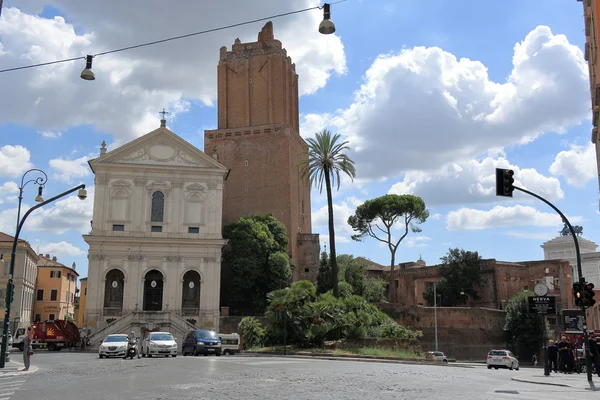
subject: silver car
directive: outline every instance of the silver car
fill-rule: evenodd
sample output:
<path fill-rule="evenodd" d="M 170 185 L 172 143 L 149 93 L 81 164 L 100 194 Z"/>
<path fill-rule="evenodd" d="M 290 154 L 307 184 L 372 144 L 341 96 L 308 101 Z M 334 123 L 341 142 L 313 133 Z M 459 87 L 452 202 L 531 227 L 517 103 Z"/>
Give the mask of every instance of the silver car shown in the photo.
<path fill-rule="evenodd" d="M 430 351 L 426 353 L 431 356 L 433 358 L 443 362 L 444 363 L 448 363 L 448 360 L 446 356 L 443 352 L 437 351 Z"/>
<path fill-rule="evenodd" d="M 114 335 L 109 335 L 104 339 L 99 348 L 99 358 L 120 357 L 124 357 L 126 352 L 128 340 L 128 336 L 123 334 L 112 334 Z"/>
<path fill-rule="evenodd" d="M 151 332 L 144 340 L 142 344 L 142 357 L 151 357 L 154 355 L 158 356 L 161 355 L 167 357 L 171 354 L 172 358 L 177 356 L 178 348 L 176 340 L 170 332 Z"/>

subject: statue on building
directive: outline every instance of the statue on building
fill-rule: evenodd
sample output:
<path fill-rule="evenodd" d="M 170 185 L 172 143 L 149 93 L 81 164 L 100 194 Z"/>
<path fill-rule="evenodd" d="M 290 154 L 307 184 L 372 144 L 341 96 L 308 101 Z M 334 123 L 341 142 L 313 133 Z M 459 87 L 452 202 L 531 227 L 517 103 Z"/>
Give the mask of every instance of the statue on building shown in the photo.
<path fill-rule="evenodd" d="M 565 222 L 563 229 L 558 233 L 562 236 L 568 236 L 572 233 L 571 232 L 569 228 Z M 581 226 L 576 225 L 572 227 L 576 235 L 578 236 L 582 235 L 583 231 L 583 227 Z"/>

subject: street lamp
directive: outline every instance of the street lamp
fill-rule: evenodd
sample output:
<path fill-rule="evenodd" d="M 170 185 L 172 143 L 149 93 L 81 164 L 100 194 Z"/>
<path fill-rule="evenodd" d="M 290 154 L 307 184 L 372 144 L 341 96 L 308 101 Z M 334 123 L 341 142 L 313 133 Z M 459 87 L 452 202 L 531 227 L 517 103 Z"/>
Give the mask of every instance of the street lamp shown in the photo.
<path fill-rule="evenodd" d="M 25 172 L 22 178 L 19 190 L 17 218 L 17 225 L 12 247 L 6 294 L 5 309 L 5 315 L 3 323 L 2 336 L 2 341 L 0 351 L 0 368 L 5 368 L 8 339 L 8 332 L 10 320 L 11 302 L 14 289 L 14 276 L 16 253 L 19 235 L 28 216 L 35 210 L 78 190 L 78 197 L 82 200 L 88 197 L 85 188 L 85 184 L 80 185 L 44 201 L 42 195 L 42 189 L 47 180 L 47 176 L 44 171 L 37 169 L 32 169 Z M 39 203 L 28 210 L 21 219 L 20 214 L 24 188 L 30 181 L 38 185 L 38 195 L 36 199 Z M 25 176 L 31 172 L 37 172 L 41 174 L 38 178 L 32 179 L 25 182 Z"/>
<path fill-rule="evenodd" d="M 330 4 L 326 3 L 325 3 L 323 7 L 324 13 L 324 17 L 322 21 L 319 26 L 319 32 L 326 35 L 329 34 L 333 34 L 335 31 L 335 25 L 331 19 L 330 6 Z"/>

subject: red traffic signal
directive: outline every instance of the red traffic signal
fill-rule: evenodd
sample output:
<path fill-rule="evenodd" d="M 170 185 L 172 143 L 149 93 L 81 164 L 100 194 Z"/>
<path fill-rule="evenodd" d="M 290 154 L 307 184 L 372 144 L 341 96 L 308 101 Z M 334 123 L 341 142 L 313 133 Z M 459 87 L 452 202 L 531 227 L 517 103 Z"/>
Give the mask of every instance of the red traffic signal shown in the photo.
<path fill-rule="evenodd" d="M 513 197 L 514 185 L 514 171 L 507 169 L 496 168 L 496 195 L 504 197 Z"/>
<path fill-rule="evenodd" d="M 594 298 L 595 294 L 594 289 L 595 285 L 590 282 L 586 284 L 584 298 L 585 296 L 584 302 L 587 307 L 592 307 L 596 302 Z"/>

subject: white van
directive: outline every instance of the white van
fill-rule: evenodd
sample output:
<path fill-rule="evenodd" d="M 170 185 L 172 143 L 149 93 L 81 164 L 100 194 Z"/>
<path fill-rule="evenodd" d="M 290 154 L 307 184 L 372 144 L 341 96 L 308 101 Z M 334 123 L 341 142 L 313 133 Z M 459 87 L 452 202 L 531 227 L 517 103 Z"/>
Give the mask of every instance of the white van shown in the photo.
<path fill-rule="evenodd" d="M 239 352 L 239 343 L 240 337 L 237 333 L 230 334 L 218 334 L 221 339 L 221 344 L 222 354 L 227 355 L 233 355 Z"/>

